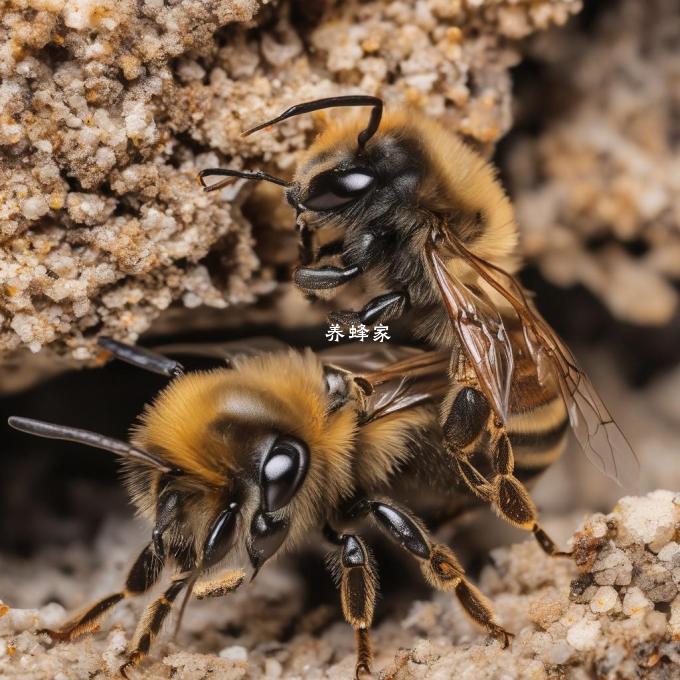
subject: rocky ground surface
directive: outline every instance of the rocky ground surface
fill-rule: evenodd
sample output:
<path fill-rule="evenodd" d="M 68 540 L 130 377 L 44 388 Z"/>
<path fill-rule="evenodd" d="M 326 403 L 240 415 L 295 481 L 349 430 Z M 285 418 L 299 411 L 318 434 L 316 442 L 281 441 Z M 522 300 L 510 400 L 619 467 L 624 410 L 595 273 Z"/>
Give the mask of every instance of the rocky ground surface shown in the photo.
<path fill-rule="evenodd" d="M 508 68 L 519 60 L 518 41 L 537 30 L 563 23 L 581 8 L 580 0 L 542 0 L 538 2 L 373 2 L 261 3 L 254 0 L 183 0 L 173 3 L 98 0 L 10 0 L 2 3 L 0 66 L 0 357 L 19 347 L 36 352 L 45 347 L 76 360 L 92 360 L 93 337 L 100 331 L 132 341 L 174 302 L 193 309 L 201 304 L 218 308 L 249 303 L 276 286 L 277 265 L 293 263 L 297 253 L 290 214 L 282 212 L 281 197 L 265 202 L 264 233 L 258 235 L 252 212 L 240 210 L 247 197 L 242 182 L 216 196 L 203 194 L 195 179 L 198 169 L 229 162 L 234 167 L 266 166 L 290 174 L 297 150 L 307 145 L 315 123 L 311 117 L 297 119 L 269 134 L 240 139 L 242 129 L 301 101 L 351 92 L 379 93 L 390 103 L 409 103 L 445 120 L 481 145 L 492 145 L 511 124 L 511 84 Z M 262 213 L 263 198 L 255 201 Z"/>
<path fill-rule="evenodd" d="M 504 650 L 473 627 L 450 596 L 439 594 L 410 603 L 403 616 L 384 616 L 375 629 L 375 677 L 396 679 L 436 678 L 544 680 L 549 678 L 670 679 L 680 677 L 680 496 L 670 491 L 656 491 L 642 497 L 623 497 L 610 513 L 587 516 L 571 539 L 574 561 L 547 558 L 532 540 L 494 550 L 478 578 L 481 589 L 491 598 L 500 622 L 516 635 L 511 647 Z M 309 609 L 302 607 L 306 585 L 301 572 L 280 565 L 265 569 L 253 584 L 225 600 L 191 604 L 177 641 L 164 632 L 150 659 L 134 675 L 139 678 L 271 678 L 351 678 L 354 670 L 353 637 L 333 606 L 324 605 Z M 102 677 L 117 670 L 140 606 L 124 603 L 98 634 L 71 644 L 52 645 L 35 630 L 60 624 L 68 610 L 119 586 L 132 545 L 143 540 L 128 521 L 112 519 L 103 529 L 93 546 L 73 545 L 65 550 L 45 552 L 29 562 L 4 557 L 0 563 L 0 593 L 5 603 L 0 610 L 0 677 L 34 680 Z M 575 518 L 549 525 L 558 534 L 576 523 Z"/>
<path fill-rule="evenodd" d="M 678 315 L 678 294 L 673 283 L 680 278 L 680 241 L 677 236 L 680 217 L 680 167 L 677 153 L 680 98 L 680 67 L 676 48 L 680 35 L 680 17 L 670 9 L 674 0 L 656 0 L 643 4 L 625 0 L 603 14 L 587 32 L 576 27 L 535 36 L 527 50 L 536 69 L 517 95 L 519 113 L 515 122 L 533 125 L 517 135 L 508 158 L 506 176 L 515 199 L 526 257 L 538 263 L 544 275 L 562 288 L 581 283 L 603 302 L 615 318 L 641 325 L 662 325 Z M 530 104 L 540 98 L 545 104 L 540 110 Z"/>
<path fill-rule="evenodd" d="M 98 362 L 94 341 L 101 332 L 132 342 L 141 334 L 217 329 L 262 320 L 290 327 L 323 323 L 322 308 L 312 309 L 288 283 L 298 254 L 292 216 L 276 187 L 236 184 L 217 195 L 204 195 L 194 179 L 199 168 L 221 164 L 291 173 L 297 151 L 308 144 L 320 119 L 306 116 L 245 140 L 238 135 L 244 126 L 275 114 L 300 100 L 359 91 L 382 95 L 390 106 L 407 104 L 436 117 L 490 155 L 502 140 L 497 160 L 517 207 L 524 255 L 556 286 L 584 285 L 614 318 L 633 324 L 674 328 L 675 345 L 680 327 L 677 289 L 680 214 L 677 163 L 679 75 L 675 49 L 680 31 L 673 0 L 594 2 L 575 0 L 419 0 L 415 2 L 362 1 L 283 2 L 183 0 L 173 3 L 96 0 L 3 0 L 0 11 L 0 392 L 11 392 L 69 367 Z"/>

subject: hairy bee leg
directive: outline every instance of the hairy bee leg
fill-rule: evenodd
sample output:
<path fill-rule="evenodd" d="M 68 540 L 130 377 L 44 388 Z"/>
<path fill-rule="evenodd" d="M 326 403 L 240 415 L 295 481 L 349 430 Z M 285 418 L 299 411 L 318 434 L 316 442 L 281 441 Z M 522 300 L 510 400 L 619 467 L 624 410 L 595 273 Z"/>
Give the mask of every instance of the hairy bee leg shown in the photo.
<path fill-rule="evenodd" d="M 450 401 L 450 407 L 442 423 L 442 428 L 444 435 L 444 443 L 448 453 L 453 457 L 459 476 L 473 493 L 481 499 L 488 502 L 492 500 L 492 488 L 487 479 L 469 463 L 467 451 L 478 439 L 486 429 L 491 412 L 487 399 L 480 390 L 470 386 L 456 382 L 455 394 Z M 454 380 L 461 376 L 454 375 Z"/>
<path fill-rule="evenodd" d="M 474 585 L 467 580 L 463 567 L 451 549 L 446 545 L 433 543 L 426 530 L 418 520 L 403 509 L 382 501 L 365 501 L 358 510 L 362 514 L 368 512 L 385 532 L 402 547 L 418 559 L 422 573 L 429 584 L 437 590 L 454 593 L 468 616 L 477 624 L 507 647 L 512 635 L 495 622 L 493 611 L 489 602 Z"/>
<path fill-rule="evenodd" d="M 402 292 L 391 292 L 377 296 L 369 301 L 360 311 L 339 311 L 329 313 L 328 317 L 331 322 L 346 325 L 359 323 L 366 324 L 371 324 L 388 320 L 402 315 L 408 306 L 409 303 L 407 294 Z"/>
<path fill-rule="evenodd" d="M 124 590 L 107 596 L 90 605 L 83 613 L 78 615 L 74 620 L 66 623 L 59 630 L 45 629 L 39 629 L 38 634 L 47 634 L 54 641 L 63 642 L 70 642 L 87 633 L 93 633 L 98 630 L 99 625 L 112 608 L 126 597 Z"/>
<path fill-rule="evenodd" d="M 373 618 L 376 596 L 376 576 L 370 553 L 361 538 L 352 534 L 337 534 L 331 527 L 326 527 L 325 532 L 326 537 L 340 547 L 339 556 L 341 602 L 344 618 L 355 630 L 357 657 L 355 669 L 355 679 L 359 680 L 361 673 L 369 673 L 373 655 L 369 631 Z"/>
<path fill-rule="evenodd" d="M 466 579 L 463 569 L 452 550 L 448 546 L 441 544 L 432 545 L 430 561 L 421 563 L 421 571 L 430 585 L 438 590 L 454 593 L 466 614 L 479 626 L 485 629 L 493 637 L 499 640 L 504 648 L 508 647 L 513 634 L 507 631 L 494 621 L 494 615 L 492 607 L 487 598 L 470 582 Z"/>
<path fill-rule="evenodd" d="M 568 552 L 560 551 L 555 543 L 539 525 L 536 507 L 528 491 L 524 486 L 514 475 L 514 458 L 510 441 L 508 436 L 501 424 L 493 424 L 499 430 L 497 440 L 493 450 L 492 461 L 495 476 L 492 481 L 493 489 L 493 501 L 502 518 L 514 525 L 527 531 L 531 531 L 542 549 L 550 556 L 571 556 Z"/>
<path fill-rule="evenodd" d="M 156 581 L 163 567 L 163 561 L 158 559 L 154 552 L 152 544 L 148 544 L 140 554 L 131 568 L 127 577 L 124 589 L 100 599 L 57 630 L 44 629 L 39 631 L 50 636 L 54 641 L 71 641 L 84 634 L 96 631 L 102 621 L 114 606 L 125 598 L 140 595 L 149 589 Z"/>
<path fill-rule="evenodd" d="M 563 556 L 567 554 L 558 550 L 555 544 L 537 522 L 537 511 L 528 491 L 514 475 L 514 457 L 511 444 L 504 425 L 496 419 L 485 395 L 475 387 L 467 385 L 460 387 L 451 402 L 450 410 L 442 425 L 446 449 L 453 455 L 460 476 L 474 494 L 493 505 L 500 517 L 516 527 L 532 532 L 545 552 L 553 556 Z M 487 480 L 469 461 L 466 453 L 484 432 L 489 433 L 493 479 Z"/>
<path fill-rule="evenodd" d="M 337 287 L 352 280 L 361 274 L 361 269 L 356 266 L 342 268 L 331 266 L 325 266 L 317 269 L 309 267 L 303 267 L 296 270 L 294 274 L 294 281 L 296 285 L 303 289 L 309 290 L 328 289 Z"/>
<path fill-rule="evenodd" d="M 119 671 L 124 678 L 128 678 L 127 671 L 138 665 L 148 653 L 153 640 L 158 634 L 177 597 L 184 588 L 194 577 L 194 573 L 188 573 L 175 578 L 171 584 L 160 597 L 148 606 L 139 622 L 130 645 L 126 662 L 120 667 Z"/>

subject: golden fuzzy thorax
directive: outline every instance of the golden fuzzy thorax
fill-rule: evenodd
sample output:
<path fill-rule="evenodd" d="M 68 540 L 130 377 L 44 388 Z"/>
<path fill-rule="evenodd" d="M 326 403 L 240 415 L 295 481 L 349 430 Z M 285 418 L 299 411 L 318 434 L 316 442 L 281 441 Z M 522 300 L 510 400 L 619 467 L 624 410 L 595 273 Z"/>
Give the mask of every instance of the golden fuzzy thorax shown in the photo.
<path fill-rule="evenodd" d="M 384 112 L 378 132 L 367 144 L 367 150 L 382 136 L 389 135 L 418 140 L 428 165 L 419 194 L 420 207 L 438 212 L 453 208 L 472 215 L 479 213 L 483 220 L 483 228 L 475 239 L 467 245 L 470 250 L 483 259 L 490 261 L 513 273 L 519 265 L 516 253 L 518 232 L 511 204 L 498 179 L 495 168 L 456 135 L 441 124 L 412 109 Z M 357 150 L 357 135 L 366 125 L 367 118 L 365 112 L 349 116 L 345 114 L 331 120 L 309 148 L 300 156 L 294 180 L 304 186 L 308 183 L 312 176 L 336 166 L 340 160 L 352 155 Z M 452 261 L 448 263 L 453 273 L 458 274 L 459 263 Z"/>

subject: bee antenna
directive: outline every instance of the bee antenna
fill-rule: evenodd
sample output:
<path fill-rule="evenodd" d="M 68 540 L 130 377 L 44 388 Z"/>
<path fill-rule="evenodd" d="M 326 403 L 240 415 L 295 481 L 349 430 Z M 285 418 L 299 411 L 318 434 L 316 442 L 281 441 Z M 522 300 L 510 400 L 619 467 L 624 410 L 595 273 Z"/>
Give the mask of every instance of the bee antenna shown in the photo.
<path fill-rule="evenodd" d="M 178 471 L 159 458 L 120 440 L 86 430 L 17 416 L 12 416 L 8 419 L 8 423 L 13 429 L 40 437 L 74 442 L 109 451 L 126 460 L 141 463 L 167 473 Z"/>
<path fill-rule="evenodd" d="M 102 348 L 111 353 L 115 358 L 148 371 L 170 377 L 178 377 L 182 375 L 184 371 L 182 364 L 174 360 L 152 351 L 148 349 L 123 343 L 106 336 L 102 336 L 98 340 L 97 344 Z"/>
<path fill-rule="evenodd" d="M 232 183 L 230 179 L 216 182 L 208 186 L 203 178 L 214 176 L 225 176 L 229 178 L 243 178 L 258 181 L 267 181 L 285 187 L 290 187 L 292 183 L 268 174 L 262 171 L 243 171 L 231 169 L 211 168 L 199 171 L 198 178 L 205 192 L 211 192 L 222 188 Z"/>
<path fill-rule="evenodd" d="M 381 120 L 384 105 L 382 100 L 378 97 L 366 95 L 349 95 L 336 97 L 324 98 L 292 106 L 279 116 L 275 118 L 260 124 L 243 132 L 241 136 L 245 137 L 265 128 L 296 116 L 307 113 L 328 108 L 351 106 L 372 106 L 368 126 L 359 133 L 357 141 L 360 148 L 364 147 L 378 129 Z"/>

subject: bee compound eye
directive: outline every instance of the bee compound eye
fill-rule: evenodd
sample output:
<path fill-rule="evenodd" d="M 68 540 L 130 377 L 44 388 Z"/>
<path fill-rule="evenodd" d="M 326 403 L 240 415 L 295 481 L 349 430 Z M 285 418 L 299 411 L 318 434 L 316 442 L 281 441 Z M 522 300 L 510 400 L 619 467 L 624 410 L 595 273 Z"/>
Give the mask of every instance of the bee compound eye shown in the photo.
<path fill-rule="evenodd" d="M 203 553 L 202 568 L 208 568 L 220 562 L 227 555 L 233 544 L 235 536 L 236 522 L 238 511 L 238 505 L 232 502 L 229 507 L 218 514 L 211 526 L 204 544 Z"/>
<path fill-rule="evenodd" d="M 279 437 L 275 442 L 263 460 L 260 472 L 261 504 L 264 512 L 274 512 L 287 505 L 300 488 L 307 474 L 309 462 L 308 449 L 304 443 L 292 437 Z"/>
<path fill-rule="evenodd" d="M 371 170 L 358 168 L 345 171 L 330 171 L 322 173 L 315 177 L 310 184 L 308 194 L 303 203 L 306 208 L 315 211 L 325 211 L 345 206 L 363 195 L 371 189 L 375 181 L 375 177 Z"/>

